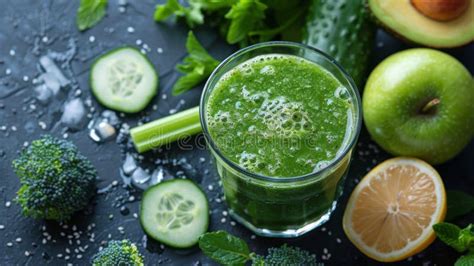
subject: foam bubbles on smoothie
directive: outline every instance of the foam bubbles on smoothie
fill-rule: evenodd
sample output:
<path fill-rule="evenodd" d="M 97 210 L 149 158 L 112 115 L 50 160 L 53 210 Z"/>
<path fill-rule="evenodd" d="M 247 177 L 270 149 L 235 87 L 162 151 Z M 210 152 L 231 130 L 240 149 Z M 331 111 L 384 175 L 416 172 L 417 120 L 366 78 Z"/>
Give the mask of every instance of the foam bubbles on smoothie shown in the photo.
<path fill-rule="evenodd" d="M 309 132 L 312 126 L 309 117 L 302 104 L 300 103 L 288 101 L 285 97 L 281 96 L 270 100 L 268 99 L 264 101 L 258 111 L 257 115 L 267 127 L 268 129 L 273 130 L 276 134 L 289 137 Z"/>
<path fill-rule="evenodd" d="M 229 127 L 231 127 L 235 124 L 234 123 L 229 112 L 226 112 L 219 110 L 217 113 L 212 116 L 209 117 L 209 121 L 208 122 L 209 126 L 221 125 Z"/>
<path fill-rule="evenodd" d="M 350 96 L 348 91 L 346 87 L 341 86 L 337 88 L 336 88 L 334 92 L 334 97 L 341 99 L 350 99 Z"/>
<path fill-rule="evenodd" d="M 314 171 L 317 171 L 324 168 L 330 164 L 330 161 L 322 160 L 324 161 L 320 161 L 317 163 L 316 164 L 314 168 Z"/>
<path fill-rule="evenodd" d="M 275 73 L 275 70 L 273 66 L 267 65 L 263 67 L 262 67 L 260 71 L 261 74 L 267 75 L 271 75 Z"/>
<path fill-rule="evenodd" d="M 244 151 L 239 155 L 238 159 L 239 161 L 239 165 L 248 170 L 253 171 L 260 171 L 266 167 L 266 164 L 260 161 L 257 156 L 256 154 Z"/>

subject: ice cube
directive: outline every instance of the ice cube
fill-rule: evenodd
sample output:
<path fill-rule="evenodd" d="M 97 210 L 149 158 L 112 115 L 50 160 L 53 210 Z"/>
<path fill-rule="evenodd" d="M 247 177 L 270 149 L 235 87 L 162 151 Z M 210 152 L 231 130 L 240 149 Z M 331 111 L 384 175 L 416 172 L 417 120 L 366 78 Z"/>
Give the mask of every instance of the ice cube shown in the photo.
<path fill-rule="evenodd" d="M 75 98 L 65 103 L 63 113 L 61 117 L 61 123 L 62 123 L 66 126 L 71 129 L 76 129 L 74 130 L 81 129 L 84 125 L 85 119 L 85 115 L 86 113 L 84 105 L 81 99 L 79 98 Z"/>
<path fill-rule="evenodd" d="M 107 121 L 103 120 L 99 122 L 97 121 L 91 121 L 88 127 L 89 127 L 89 137 L 96 142 L 103 142 L 107 141 L 111 139 L 115 136 L 116 132 L 116 129 L 110 124 Z"/>
<path fill-rule="evenodd" d="M 148 186 L 148 181 L 150 180 L 150 176 L 143 168 L 139 167 L 133 172 L 133 173 L 131 177 L 133 185 L 141 189 L 146 189 Z"/>
<path fill-rule="evenodd" d="M 59 82 L 61 86 L 66 86 L 71 83 L 70 82 L 64 75 L 60 69 L 53 60 L 49 57 L 45 55 L 46 56 L 41 56 L 39 60 L 40 64 L 46 72 L 50 73 L 56 77 L 56 78 Z"/>
<path fill-rule="evenodd" d="M 114 127 L 110 124 L 104 121 L 103 121 L 99 123 L 96 129 L 97 129 L 98 133 L 103 141 L 105 141 L 115 136 L 116 131 Z"/>
<path fill-rule="evenodd" d="M 118 117 L 114 111 L 108 110 L 104 110 L 101 114 L 101 116 L 107 120 L 109 124 L 111 124 L 113 126 L 117 126 L 120 122 L 119 118 Z"/>
<path fill-rule="evenodd" d="M 53 74 L 49 72 L 42 74 L 39 76 L 39 80 L 43 82 L 53 93 L 55 96 L 59 91 L 61 86 L 59 81 L 57 77 Z"/>
<path fill-rule="evenodd" d="M 125 175 L 131 175 L 137 168 L 138 167 L 135 160 L 131 154 L 127 154 L 124 162 L 122 166 L 122 169 Z"/>
<path fill-rule="evenodd" d="M 164 174 L 163 167 L 162 169 L 161 167 L 154 170 L 151 176 L 150 185 L 153 185 L 159 183 L 163 180 L 164 176 Z"/>
<path fill-rule="evenodd" d="M 36 96 L 35 96 L 37 100 L 44 104 L 47 104 L 51 99 L 53 95 L 53 92 L 44 84 L 42 84 L 34 88 L 34 93 L 35 91 Z"/>

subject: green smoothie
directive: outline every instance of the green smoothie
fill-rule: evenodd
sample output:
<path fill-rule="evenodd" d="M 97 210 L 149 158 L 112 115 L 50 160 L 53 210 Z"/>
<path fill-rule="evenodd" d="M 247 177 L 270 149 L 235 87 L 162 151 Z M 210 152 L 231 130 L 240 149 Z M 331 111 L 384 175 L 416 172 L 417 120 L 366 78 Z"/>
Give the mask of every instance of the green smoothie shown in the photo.
<path fill-rule="evenodd" d="M 261 179 L 249 178 L 238 171 L 230 168 L 216 156 L 218 170 L 223 182 L 225 197 L 233 213 L 251 227 L 276 231 L 292 230 L 319 219 L 330 211 L 340 192 L 339 188 L 349 164 L 350 153 L 346 154 L 338 164 L 330 169 L 324 169 L 318 178 L 304 179 L 299 177 L 319 171 L 332 162 L 347 146 L 353 125 L 354 109 L 347 88 L 342 85 L 337 78 L 317 64 L 297 56 L 278 54 L 268 54 L 255 57 L 244 62 L 233 68 L 220 77 L 209 97 L 206 107 L 207 126 L 210 137 L 223 156 L 247 171 L 265 177 Z M 265 178 L 285 180 L 285 182 L 267 182 Z M 295 182 L 287 181 L 295 178 Z"/>

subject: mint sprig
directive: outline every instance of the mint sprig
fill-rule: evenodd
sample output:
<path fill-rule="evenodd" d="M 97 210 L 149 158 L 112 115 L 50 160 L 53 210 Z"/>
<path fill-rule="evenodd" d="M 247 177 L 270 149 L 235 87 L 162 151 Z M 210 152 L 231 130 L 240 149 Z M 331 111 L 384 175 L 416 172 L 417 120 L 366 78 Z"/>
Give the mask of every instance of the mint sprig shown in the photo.
<path fill-rule="evenodd" d="M 246 243 L 241 239 L 237 237 L 231 235 L 223 231 L 219 231 L 215 232 L 207 233 L 201 236 L 199 240 L 199 245 L 200 249 L 204 252 L 204 254 L 217 262 L 223 265 L 243 265 L 252 258 L 251 253 Z"/>
<path fill-rule="evenodd" d="M 224 231 L 218 231 L 203 234 L 199 240 L 199 246 L 205 255 L 222 265 L 244 265 L 251 260 L 251 266 L 278 265 L 303 265 L 308 266 L 317 265 L 315 256 L 307 251 L 299 248 L 286 245 L 276 248 L 269 248 L 265 257 L 251 252 L 245 241 Z"/>
<path fill-rule="evenodd" d="M 106 14 L 106 8 L 108 0 L 81 0 L 80 5 L 77 11 L 76 22 L 77 26 L 80 31 L 83 31 L 92 27 L 98 23 Z"/>
<path fill-rule="evenodd" d="M 468 225 L 466 228 L 462 229 L 456 225 L 449 223 L 439 223 L 432 226 L 435 232 L 439 239 L 456 250 L 461 253 L 467 252 L 467 254 L 462 256 L 456 261 L 455 266 L 459 266 L 474 265 L 474 225 L 472 224 Z"/>
<path fill-rule="evenodd" d="M 461 191 L 453 190 L 447 190 L 447 214 L 445 220 L 448 221 L 452 221 L 457 218 L 467 214 L 474 211 L 474 197 L 468 194 Z"/>

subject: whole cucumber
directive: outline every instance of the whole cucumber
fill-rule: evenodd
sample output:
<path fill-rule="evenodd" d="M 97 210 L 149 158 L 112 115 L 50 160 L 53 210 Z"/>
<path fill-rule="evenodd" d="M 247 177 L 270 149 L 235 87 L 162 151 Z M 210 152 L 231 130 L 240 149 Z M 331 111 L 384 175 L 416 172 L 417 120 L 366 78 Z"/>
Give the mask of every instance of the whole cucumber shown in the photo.
<path fill-rule="evenodd" d="M 371 20 L 369 11 L 366 7 L 366 0 L 312 0 L 310 6 L 305 27 L 303 31 L 303 43 L 312 46 L 325 52 L 337 60 L 351 76 L 360 90 L 365 84 L 370 56 L 373 49 L 376 28 Z"/>

